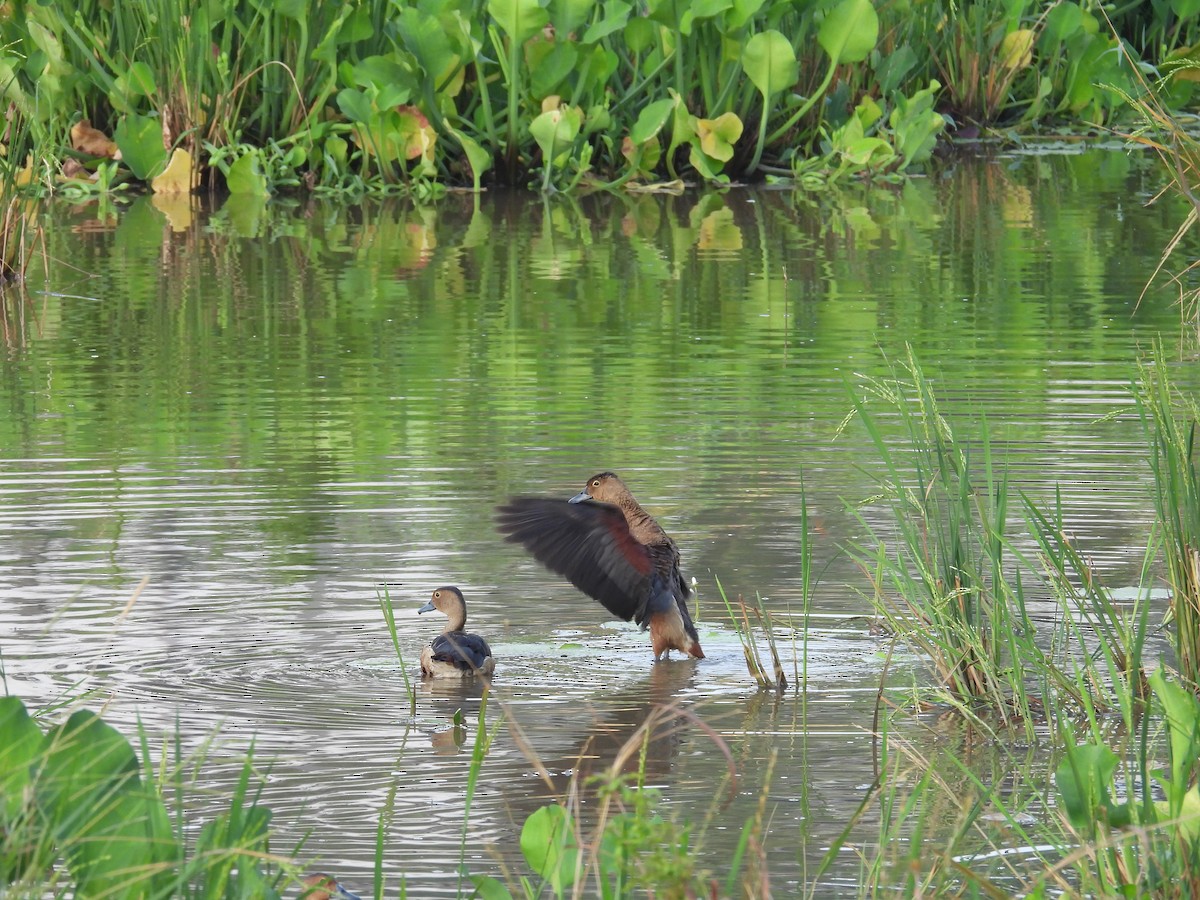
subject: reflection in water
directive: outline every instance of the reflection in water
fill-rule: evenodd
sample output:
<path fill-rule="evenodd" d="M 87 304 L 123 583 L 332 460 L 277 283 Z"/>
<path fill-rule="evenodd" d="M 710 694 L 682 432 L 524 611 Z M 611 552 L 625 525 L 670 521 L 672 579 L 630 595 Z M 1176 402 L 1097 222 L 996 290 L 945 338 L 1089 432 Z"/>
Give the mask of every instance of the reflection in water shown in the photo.
<path fill-rule="evenodd" d="M 482 769 L 468 831 L 467 868 L 483 873 L 520 865 L 517 838 L 524 814 L 569 788 L 569 773 L 603 773 L 648 721 L 647 780 L 663 790 L 663 813 L 705 822 L 701 865 L 720 872 L 758 806 L 772 759 L 765 858 L 778 894 L 800 887 L 874 781 L 870 736 L 884 652 L 862 623 L 864 580 L 844 550 L 862 535 L 858 516 L 887 533 L 874 503 L 872 443 L 855 423 L 839 433 L 859 375 L 878 375 L 911 344 L 935 380 L 942 412 L 967 428 L 984 417 L 1013 487 L 1037 499 L 1062 486 L 1064 513 L 1081 549 L 1114 587 L 1137 582 L 1152 513 L 1137 417 L 1122 416 L 1139 351 L 1154 336 L 1180 334 L 1177 310 L 1140 290 L 1182 218 L 1169 202 L 1143 207 L 1156 177 L 1125 154 L 960 163 L 904 186 L 811 194 L 786 190 L 548 199 L 525 194 L 449 197 L 437 207 L 227 201 L 213 212 L 137 198 L 126 206 L 46 210 L 50 268 L 0 295 L 0 632 L 7 689 L 36 705 L 86 689 L 128 730 L 139 720 L 195 750 L 221 730 L 197 805 L 227 791 L 236 771 L 224 764 L 255 739 L 259 758 L 275 758 L 265 794 L 285 845 L 311 828 L 309 848 L 356 891 L 370 885 L 376 832 L 384 813 L 386 876 L 425 896 L 455 891 L 470 750 L 478 738 L 482 685 L 418 684 L 415 716 L 378 611 L 377 585 L 396 582 L 416 606 L 438 584 L 461 584 L 498 660 L 484 730 L 505 718 Z M 697 623 L 708 659 L 653 666 L 644 637 L 502 543 L 491 522 L 493 507 L 511 494 L 563 495 L 606 467 L 636 482 L 699 583 Z M 821 526 L 812 543 L 818 582 L 808 632 L 808 682 L 782 697 L 755 692 L 715 589 L 759 595 L 779 621 L 801 611 L 801 497 Z M 429 634 L 411 610 L 398 622 L 409 672 Z M 857 860 L 837 859 L 823 882 L 829 893 L 857 885 Z M 694 716 L 718 732 L 739 771 L 733 786 L 724 755 Z M 1174 372 L 1181 389 L 1195 391 L 1200 371 L 1184 365 Z M 143 577 L 150 579 L 126 618 L 119 616 Z"/>

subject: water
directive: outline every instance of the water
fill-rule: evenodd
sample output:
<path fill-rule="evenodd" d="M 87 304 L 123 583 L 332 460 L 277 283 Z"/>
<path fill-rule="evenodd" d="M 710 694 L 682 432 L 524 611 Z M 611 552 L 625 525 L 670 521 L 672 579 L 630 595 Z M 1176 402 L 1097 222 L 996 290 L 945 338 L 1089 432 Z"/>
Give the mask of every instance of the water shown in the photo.
<path fill-rule="evenodd" d="M 878 458 L 857 421 L 840 430 L 866 375 L 878 377 L 911 346 L 934 379 L 944 413 L 968 431 L 984 415 L 1014 487 L 1045 499 L 1060 485 L 1070 528 L 1110 585 L 1136 585 L 1152 514 L 1144 442 L 1129 400 L 1138 362 L 1161 337 L 1183 390 L 1197 389 L 1188 336 L 1168 290 L 1137 299 L 1184 212 L 1167 201 L 1146 208 L 1161 179 L 1151 164 L 1113 152 L 961 162 L 937 177 L 892 187 L 815 195 L 776 190 L 544 200 L 532 195 L 450 196 L 434 210 L 231 200 L 210 213 L 139 197 L 126 205 L 60 207 L 46 215 L 49 269 L 4 302 L 0 376 L 0 639 L 8 690 L 35 706 L 87 688 L 90 705 L 130 732 L 139 718 L 156 735 L 179 728 L 188 752 L 208 748 L 199 813 L 219 809 L 249 742 L 270 772 L 264 799 L 275 811 L 279 851 L 312 829 L 305 851 L 355 889 L 369 890 L 378 816 L 395 795 L 385 845 L 385 875 L 417 896 L 454 893 L 478 687 L 419 684 L 414 717 L 378 606 L 379 585 L 389 584 L 409 664 L 441 625 L 415 612 L 439 584 L 458 584 L 468 599 L 471 629 L 487 637 L 499 661 L 488 717 L 499 729 L 472 805 L 465 847 L 470 871 L 495 874 L 517 860 L 520 823 L 580 769 L 601 771 L 657 706 L 672 704 L 647 756 L 648 781 L 663 791 L 663 811 L 698 823 L 698 863 L 721 879 L 743 823 L 756 811 L 771 753 L 776 753 L 765 861 L 780 896 L 803 884 L 874 778 L 871 728 L 887 646 L 868 631 L 865 581 L 846 550 L 863 532 L 850 508 L 872 496 Z M 680 544 L 686 573 L 698 579 L 703 660 L 652 666 L 648 640 L 499 539 L 490 522 L 495 505 L 514 493 L 570 496 L 598 469 L 615 469 Z M 782 622 L 798 621 L 802 502 L 813 516 L 816 591 L 808 635 L 808 686 L 804 696 L 756 693 L 715 588 L 763 597 Z M 824 878 L 818 894 L 853 891 L 859 863 L 847 854 Z M 472 727 L 460 748 L 449 725 L 458 708 Z M 868 501 L 858 512 L 883 528 L 887 511 Z M 901 653 L 891 671 L 909 673 L 917 662 Z M 784 644 L 791 675 L 799 638 Z"/>

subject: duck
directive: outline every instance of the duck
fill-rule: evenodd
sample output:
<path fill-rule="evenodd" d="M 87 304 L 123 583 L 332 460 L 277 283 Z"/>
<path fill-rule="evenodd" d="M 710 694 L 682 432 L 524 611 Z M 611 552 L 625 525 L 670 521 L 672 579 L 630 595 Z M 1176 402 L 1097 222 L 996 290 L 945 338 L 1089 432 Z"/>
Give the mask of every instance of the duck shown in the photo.
<path fill-rule="evenodd" d="M 422 676 L 435 678 L 468 678 L 476 675 L 491 676 L 495 667 L 495 660 L 485 639 L 481 636 L 463 631 L 466 621 L 466 603 L 461 591 L 455 586 L 443 586 L 433 591 L 429 601 L 417 610 L 419 614 L 436 610 L 443 612 L 449 618 L 442 632 L 421 653 L 420 661 Z"/>
<path fill-rule="evenodd" d="M 610 612 L 649 631 L 655 662 L 668 657 L 672 649 L 699 659 L 706 658 L 686 604 L 691 592 L 680 571 L 680 554 L 677 546 L 615 473 L 605 470 L 588 479 L 583 490 L 566 500 L 540 497 L 514 497 L 497 508 L 496 526 L 508 542 L 518 543 L 548 569 L 567 578 L 576 588 L 600 602 Z"/>

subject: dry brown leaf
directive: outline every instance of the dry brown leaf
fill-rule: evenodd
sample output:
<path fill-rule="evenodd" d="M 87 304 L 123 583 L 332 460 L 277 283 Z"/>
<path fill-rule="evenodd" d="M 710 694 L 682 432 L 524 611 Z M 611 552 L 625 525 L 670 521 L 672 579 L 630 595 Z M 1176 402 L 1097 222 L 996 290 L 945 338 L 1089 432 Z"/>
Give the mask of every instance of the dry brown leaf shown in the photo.
<path fill-rule="evenodd" d="M 190 154 L 182 148 L 176 148 L 173 152 L 170 160 L 165 170 L 151 181 L 152 190 L 157 194 L 189 194 L 198 186 L 199 176 Z"/>
<path fill-rule="evenodd" d="M 76 151 L 96 157 L 116 159 L 120 158 L 119 150 L 115 142 L 102 132 L 92 127 L 88 119 L 83 119 L 71 126 L 71 134 L 72 146 Z"/>

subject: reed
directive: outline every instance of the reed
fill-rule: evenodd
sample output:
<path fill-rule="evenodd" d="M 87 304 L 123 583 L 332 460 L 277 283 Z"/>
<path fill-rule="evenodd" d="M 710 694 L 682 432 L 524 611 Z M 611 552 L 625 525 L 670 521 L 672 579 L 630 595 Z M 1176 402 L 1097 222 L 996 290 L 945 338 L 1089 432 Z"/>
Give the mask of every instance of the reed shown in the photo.
<path fill-rule="evenodd" d="M 1195 436 L 1200 414 L 1194 401 L 1172 387 L 1162 348 L 1158 346 L 1152 362 L 1142 366 L 1140 384 L 1135 391 L 1135 403 L 1149 449 L 1149 461 L 1155 484 L 1154 501 L 1172 595 L 1170 610 L 1171 633 L 1181 674 L 1194 685 L 1200 685 L 1200 479 L 1197 472 Z"/>
<path fill-rule="evenodd" d="M 864 397 L 853 397 L 853 405 L 883 464 L 876 498 L 890 509 L 895 538 L 893 551 L 881 526 L 855 512 L 871 540 L 857 548 L 856 557 L 872 588 L 871 600 L 890 628 L 930 659 L 950 701 L 961 704 L 983 703 L 1006 718 L 1011 714 L 1027 720 L 1031 704 L 1022 675 L 1027 662 L 1041 663 L 1041 655 L 1033 641 L 1021 580 L 1009 581 L 1010 548 L 1007 536 L 1008 489 L 1004 473 L 995 466 L 985 421 L 973 447 L 964 442 L 940 411 L 933 389 L 910 348 L 905 362 L 886 379 L 867 378 L 862 382 Z M 882 430 L 885 415 L 899 433 L 894 439 Z"/>
<path fill-rule="evenodd" d="M 747 604 L 742 595 L 738 595 L 735 602 L 731 603 L 718 577 L 716 581 L 718 590 L 740 643 L 748 671 L 760 688 L 773 688 L 781 692 L 787 688 L 787 679 L 778 652 L 773 623 L 760 595 L 756 594 L 753 604 Z M 754 622 L 765 636 L 771 659 L 770 674 L 760 652 Z"/>
<path fill-rule="evenodd" d="M 406 693 L 410 701 L 410 715 L 416 715 L 416 691 L 414 681 L 409 677 L 408 669 L 400 643 L 394 610 L 387 586 L 381 586 L 377 591 L 377 598 L 399 665 Z"/>

